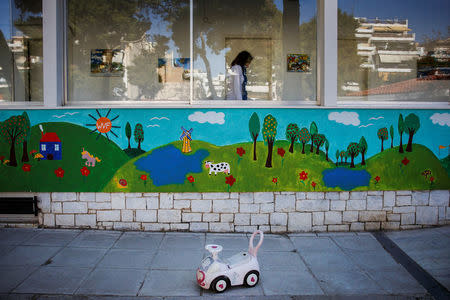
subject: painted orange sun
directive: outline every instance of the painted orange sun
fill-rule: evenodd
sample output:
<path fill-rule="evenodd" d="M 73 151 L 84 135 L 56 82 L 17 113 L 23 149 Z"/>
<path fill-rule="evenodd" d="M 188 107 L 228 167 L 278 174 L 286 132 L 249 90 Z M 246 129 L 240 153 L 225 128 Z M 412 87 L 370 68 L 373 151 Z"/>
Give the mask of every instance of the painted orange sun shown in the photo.
<path fill-rule="evenodd" d="M 98 134 L 97 139 L 103 134 L 109 139 L 108 133 L 112 133 L 115 137 L 119 137 L 112 131 L 112 128 L 120 128 L 120 126 L 113 126 L 112 122 L 120 116 L 118 115 L 110 120 L 108 117 L 111 111 L 111 109 L 109 109 L 106 115 L 107 116 L 102 116 L 99 111 L 99 110 L 96 109 L 97 115 L 98 113 L 99 118 L 95 118 L 93 115 L 89 114 L 90 117 L 96 121 L 96 123 L 94 124 L 86 124 L 86 126 L 93 126 L 97 127 L 90 132 L 90 133 L 94 133 L 94 132 L 98 131 Z"/>

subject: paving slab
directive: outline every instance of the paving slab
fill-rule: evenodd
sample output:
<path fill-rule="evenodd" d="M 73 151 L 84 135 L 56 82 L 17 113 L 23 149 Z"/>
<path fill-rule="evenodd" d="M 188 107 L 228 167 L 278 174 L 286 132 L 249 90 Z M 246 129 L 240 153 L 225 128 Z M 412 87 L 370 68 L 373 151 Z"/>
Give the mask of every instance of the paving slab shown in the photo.
<path fill-rule="evenodd" d="M 290 239 L 286 236 L 272 235 L 264 235 L 263 246 L 258 250 L 261 252 L 266 252 L 277 251 L 275 252 L 284 251 L 292 251 L 295 249 L 294 245 Z M 255 237 L 254 245 L 256 246 L 258 241 Z"/>
<path fill-rule="evenodd" d="M 107 248 L 111 248 L 114 244 L 120 237 L 122 234 L 122 232 L 104 231 L 99 231 L 95 230 L 91 231 L 84 231 L 75 238 L 68 246 L 71 247 L 78 247 Z"/>
<path fill-rule="evenodd" d="M 0 266 L 22 266 L 26 265 L 35 266 L 40 266 L 46 262 L 58 252 L 63 248 L 59 247 L 52 247 L 30 246 L 18 246 L 5 255 L 0 258 Z"/>
<path fill-rule="evenodd" d="M 265 271 L 261 278 L 261 282 L 264 293 L 264 295 L 323 295 L 324 293 L 320 286 L 318 282 L 311 274 L 307 272 L 285 271 Z"/>
<path fill-rule="evenodd" d="M 148 274 L 140 291 L 139 292 L 139 296 L 200 296 L 201 290 L 195 279 L 195 272 L 191 271 L 171 271 L 152 270 Z"/>
<path fill-rule="evenodd" d="M 0 245 L 0 257 L 8 253 L 13 250 L 16 246 L 12 245 Z"/>
<path fill-rule="evenodd" d="M 345 253 L 340 250 L 317 249 L 312 251 L 299 251 L 299 253 L 304 260 L 307 266 L 314 272 L 324 272 L 329 271 L 331 272 L 336 270 L 343 271 L 347 271 L 358 270 L 359 268 Z"/>
<path fill-rule="evenodd" d="M 258 261 L 260 265 L 260 269 L 263 271 L 269 270 L 276 271 L 292 271 L 307 272 L 308 269 L 305 264 L 300 257 L 297 252 L 262 252 L 258 254 Z"/>
<path fill-rule="evenodd" d="M 177 233 L 166 233 L 160 245 L 160 249 L 164 250 L 177 249 L 188 249 L 199 250 L 204 249 L 205 241 L 205 234 Z"/>
<path fill-rule="evenodd" d="M 401 266 L 390 268 L 385 268 L 381 271 L 377 271 L 368 273 L 369 277 L 372 279 L 380 286 L 391 294 L 425 295 L 427 291 Z"/>
<path fill-rule="evenodd" d="M 57 230 L 47 231 L 43 230 L 33 237 L 22 244 L 23 245 L 28 245 L 51 246 L 65 246 L 70 243 L 73 239 L 82 232 L 79 230 Z"/>
<path fill-rule="evenodd" d="M 224 249 L 228 250 L 243 251 L 247 251 L 249 246 L 249 240 L 246 234 L 215 234 L 207 233 L 206 238 L 205 245 L 212 244 L 217 244 L 223 246 Z"/>
<path fill-rule="evenodd" d="M 156 252 L 153 250 L 146 250 L 124 249 L 112 249 L 106 253 L 98 265 L 99 268 L 125 268 L 142 269 L 146 270 L 150 269 L 151 264 Z"/>
<path fill-rule="evenodd" d="M 72 266 L 68 267 L 53 267 L 48 266 L 40 268 L 29 277 L 12 292 L 17 293 L 27 293 L 60 294 L 73 294 L 80 285 L 85 277 L 91 272 L 91 268 L 81 268 Z"/>
<path fill-rule="evenodd" d="M 107 251 L 106 249 L 92 248 L 78 248 L 66 247 L 51 259 L 51 266 L 68 266 L 85 267 L 92 268 L 103 258 Z"/>
<path fill-rule="evenodd" d="M 134 232 L 124 232 L 116 242 L 112 248 L 131 249 L 139 249 L 154 250 L 158 249 L 161 242 L 164 236 L 164 233 L 156 233 Z"/>
<path fill-rule="evenodd" d="M 194 271 L 199 266 L 204 255 L 204 251 L 192 250 L 169 249 L 171 250 L 163 250 L 159 251 L 155 256 L 153 261 L 151 265 L 151 269 L 168 270 L 190 270 Z M 193 276 L 195 277 L 195 273 Z"/>
<path fill-rule="evenodd" d="M 32 273 L 37 270 L 38 267 L 22 266 L 0 266 L 0 293 L 9 293 L 22 282 Z"/>
<path fill-rule="evenodd" d="M 1 228 L 0 231 L 0 245 L 20 245 L 25 242 L 29 240 L 41 232 L 41 229 L 36 229 L 14 228 Z"/>

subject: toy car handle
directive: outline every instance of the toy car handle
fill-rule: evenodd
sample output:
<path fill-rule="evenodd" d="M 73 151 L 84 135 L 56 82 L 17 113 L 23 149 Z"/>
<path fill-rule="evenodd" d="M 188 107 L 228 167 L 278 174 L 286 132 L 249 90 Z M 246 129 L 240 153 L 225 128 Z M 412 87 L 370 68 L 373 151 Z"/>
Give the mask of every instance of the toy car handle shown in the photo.
<path fill-rule="evenodd" d="M 249 248 L 248 252 L 256 258 L 258 250 L 262 244 L 264 237 L 264 235 L 262 231 L 260 230 L 256 230 L 251 236 L 249 243 Z M 256 247 L 253 246 L 253 241 L 256 234 L 259 234 L 260 236 L 259 242 L 258 243 Z"/>

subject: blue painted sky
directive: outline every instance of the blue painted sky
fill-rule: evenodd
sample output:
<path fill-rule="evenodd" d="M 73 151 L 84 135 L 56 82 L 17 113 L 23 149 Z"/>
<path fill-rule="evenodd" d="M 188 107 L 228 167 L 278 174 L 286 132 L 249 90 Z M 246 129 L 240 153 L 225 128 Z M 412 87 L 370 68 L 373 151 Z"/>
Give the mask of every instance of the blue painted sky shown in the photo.
<path fill-rule="evenodd" d="M 144 141 L 141 147 L 147 151 L 179 139 L 182 133 L 181 126 L 187 129 L 193 128 L 192 139 L 201 140 L 217 145 L 224 145 L 251 141 L 248 126 L 248 122 L 253 112 L 257 112 L 262 124 L 265 115 L 271 114 L 278 120 L 277 139 L 285 139 L 285 131 L 288 123 L 297 123 L 300 128 L 305 127 L 309 128 L 312 121 L 316 122 L 320 133 L 324 134 L 330 142 L 329 156 L 334 160 L 336 150 L 345 150 L 350 142 L 359 142 L 360 136 L 365 136 L 369 146 L 367 156 L 372 156 L 380 151 L 381 145 L 377 137 L 378 128 L 394 126 L 394 145 L 398 145 L 399 139 L 397 128 L 398 117 L 401 112 L 404 118 L 412 111 L 420 117 L 421 126 L 414 138 L 414 142 L 422 144 L 430 148 L 440 159 L 448 155 L 448 148 L 441 151 L 439 156 L 439 145 L 450 145 L 450 115 L 448 111 L 430 110 L 361 110 L 309 109 L 218 109 L 212 110 L 198 109 L 112 109 L 109 115 L 111 119 L 119 115 L 113 124 L 122 128 L 112 128 L 119 138 L 109 135 L 111 139 L 122 148 L 127 148 L 127 139 L 125 133 L 125 125 L 129 121 L 133 129 L 138 122 L 144 126 Z M 80 125 L 90 129 L 95 127 L 85 126 L 94 122 L 88 114 L 99 117 L 94 109 L 75 109 L 71 110 L 28 110 L 29 117 L 33 126 L 43 122 L 67 122 Z M 0 115 L 0 122 L 23 111 L 15 111 L 1 110 Z M 384 148 L 390 148 L 390 139 L 384 142 Z M 109 110 L 101 109 L 100 114 L 104 117 Z M 402 142 L 407 143 L 408 136 L 404 133 Z M 199 123 L 199 117 L 210 122 Z M 132 148 L 137 146 L 132 137 Z M 260 134 L 258 141 L 262 141 L 262 134 Z M 353 123 L 347 125 L 338 122 Z"/>

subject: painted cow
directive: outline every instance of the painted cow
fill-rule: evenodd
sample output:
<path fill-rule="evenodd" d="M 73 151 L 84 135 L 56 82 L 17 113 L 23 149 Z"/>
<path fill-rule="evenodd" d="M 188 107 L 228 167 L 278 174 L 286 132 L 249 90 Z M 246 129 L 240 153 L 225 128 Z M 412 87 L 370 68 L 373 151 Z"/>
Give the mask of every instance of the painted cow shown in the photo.
<path fill-rule="evenodd" d="M 210 176 L 213 171 L 216 176 L 218 172 L 223 172 L 227 174 L 230 174 L 231 171 L 229 163 L 225 162 L 222 162 L 215 164 L 209 161 L 206 161 L 205 163 L 205 167 L 211 169 L 209 170 L 209 174 Z"/>

